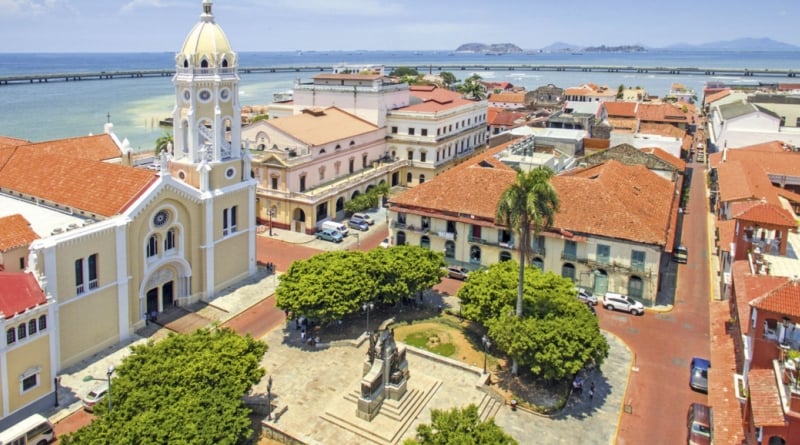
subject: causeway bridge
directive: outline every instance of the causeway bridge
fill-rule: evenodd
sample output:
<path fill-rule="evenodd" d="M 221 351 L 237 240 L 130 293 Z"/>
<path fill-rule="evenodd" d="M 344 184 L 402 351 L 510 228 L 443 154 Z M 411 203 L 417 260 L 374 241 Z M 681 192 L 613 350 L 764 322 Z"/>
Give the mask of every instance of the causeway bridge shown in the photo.
<path fill-rule="evenodd" d="M 794 78 L 800 74 L 800 69 L 721 68 L 646 66 L 580 65 L 501 64 L 426 64 L 422 65 L 405 64 L 396 66 L 383 65 L 388 72 L 399 66 L 407 66 L 415 68 L 420 72 L 433 71 L 448 71 L 452 72 L 465 71 L 526 71 L 632 73 L 714 76 L 721 75 L 751 77 L 781 77 Z M 157 77 L 172 77 L 175 73 L 175 69 L 154 69 L 150 70 L 132 70 L 64 73 L 50 73 L 0 76 L 0 85 L 25 84 L 128 78 Z M 316 72 L 331 72 L 334 67 L 319 65 L 294 66 L 239 67 L 239 74 L 265 73 Z"/>

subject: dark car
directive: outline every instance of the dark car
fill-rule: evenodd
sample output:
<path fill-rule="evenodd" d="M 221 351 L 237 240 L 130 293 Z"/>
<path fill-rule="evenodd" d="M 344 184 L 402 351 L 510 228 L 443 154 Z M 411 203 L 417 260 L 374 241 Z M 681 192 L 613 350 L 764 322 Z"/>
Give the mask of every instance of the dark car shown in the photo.
<path fill-rule="evenodd" d="M 328 229 L 324 229 L 316 233 L 316 238 L 319 239 L 328 241 L 336 243 L 342 242 L 343 238 L 340 232 L 334 230 Z"/>
<path fill-rule="evenodd" d="M 458 266 L 447 266 L 447 273 L 448 277 L 461 280 L 466 280 L 468 276 L 468 271 L 464 267 Z"/>
<path fill-rule="evenodd" d="M 368 231 L 369 227 L 369 225 L 366 221 L 354 218 L 351 218 L 348 222 L 348 227 L 349 227 L 356 230 L 364 231 Z"/>
<path fill-rule="evenodd" d="M 689 408 L 687 415 L 687 444 L 692 445 L 708 445 L 712 443 L 713 437 L 713 415 L 712 408 L 706 405 L 699 403 L 692 403 Z"/>
<path fill-rule="evenodd" d="M 708 371 L 711 366 L 710 361 L 699 357 L 693 357 L 690 366 L 690 379 L 689 383 L 691 388 L 704 393 L 708 393 Z"/>

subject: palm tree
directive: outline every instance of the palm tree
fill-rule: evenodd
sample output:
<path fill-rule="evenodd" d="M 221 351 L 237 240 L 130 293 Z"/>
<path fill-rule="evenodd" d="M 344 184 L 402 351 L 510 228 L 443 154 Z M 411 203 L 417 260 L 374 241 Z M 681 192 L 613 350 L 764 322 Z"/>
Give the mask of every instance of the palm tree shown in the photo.
<path fill-rule="evenodd" d="M 481 100 L 486 97 L 484 85 L 479 81 L 482 79 L 480 75 L 476 74 L 473 75 L 464 80 L 464 82 L 458 87 L 458 91 L 468 98 L 472 98 L 474 100 Z"/>
<path fill-rule="evenodd" d="M 526 255 L 531 247 L 531 229 L 535 239 L 542 231 L 551 227 L 559 206 L 559 201 L 555 190 L 549 182 L 554 173 L 549 167 L 541 166 L 527 172 L 518 169 L 516 181 L 504 191 L 497 206 L 496 213 L 497 223 L 508 227 L 515 232 L 519 240 L 520 255 L 519 272 L 516 307 L 516 316 L 522 319 L 523 313 L 524 272 L 526 265 Z M 512 374 L 516 375 L 518 371 L 517 358 L 513 358 Z"/>
<path fill-rule="evenodd" d="M 166 150 L 169 145 L 170 144 L 174 143 L 173 136 L 172 132 L 168 132 L 164 131 L 160 137 L 156 140 L 155 145 L 155 153 L 156 157 L 160 156 L 161 150 Z M 173 153 L 167 153 L 171 155 Z"/>

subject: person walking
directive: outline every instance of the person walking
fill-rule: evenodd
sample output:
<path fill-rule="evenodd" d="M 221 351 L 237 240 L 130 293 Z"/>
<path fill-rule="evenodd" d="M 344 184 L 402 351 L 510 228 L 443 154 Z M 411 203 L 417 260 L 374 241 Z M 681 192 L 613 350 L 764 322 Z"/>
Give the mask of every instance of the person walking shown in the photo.
<path fill-rule="evenodd" d="M 593 382 L 591 382 L 590 387 L 588 393 L 590 404 L 593 400 L 593 397 L 595 389 L 595 383 Z"/>

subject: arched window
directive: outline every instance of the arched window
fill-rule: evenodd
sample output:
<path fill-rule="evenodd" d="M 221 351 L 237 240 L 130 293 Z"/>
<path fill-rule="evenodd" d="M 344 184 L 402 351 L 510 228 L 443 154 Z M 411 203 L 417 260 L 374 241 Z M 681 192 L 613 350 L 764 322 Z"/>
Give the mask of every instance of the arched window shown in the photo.
<path fill-rule="evenodd" d="M 7 330 L 7 344 L 12 344 L 16 342 L 16 332 L 14 328 L 11 328 Z"/>
<path fill-rule="evenodd" d="M 341 149 L 341 145 L 339 144 L 338 144 L 335 146 L 335 150 L 337 150 Z"/>
<path fill-rule="evenodd" d="M 413 179 L 413 176 L 411 172 L 407 173 L 407 177 L 406 181 L 408 185 L 409 184 L 412 183 Z"/>
<path fill-rule="evenodd" d="M 349 147 L 352 147 L 356 145 L 356 143 L 355 142 L 351 140 L 349 144 Z"/>
<path fill-rule="evenodd" d="M 512 256 L 510 252 L 506 251 L 501 251 L 499 257 L 499 261 L 502 262 L 508 261 L 512 259 Z"/>
<path fill-rule="evenodd" d="M 445 243 L 445 257 L 448 258 L 455 258 L 455 244 L 452 240 L 447 240 Z"/>
<path fill-rule="evenodd" d="M 535 257 L 531 262 L 533 266 L 534 266 L 542 270 L 544 269 L 544 264 L 542 258 L 538 257 Z"/>
<path fill-rule="evenodd" d="M 324 155 L 326 152 L 324 148 L 320 150 L 319 155 Z"/>
<path fill-rule="evenodd" d="M 42 331 L 46 329 L 47 327 L 47 320 L 46 315 L 41 315 L 38 320 L 39 326 L 39 331 Z"/>
<path fill-rule="evenodd" d="M 26 324 L 24 323 L 20 325 L 19 325 L 17 329 L 17 335 L 18 339 L 23 340 L 21 339 L 26 338 L 27 334 Z"/>
<path fill-rule="evenodd" d="M 404 232 L 397 232 L 395 245 L 405 245 L 406 241 L 406 236 Z"/>
<path fill-rule="evenodd" d="M 227 59 L 223 59 L 222 63 L 222 67 L 225 68 L 229 67 L 228 66 L 228 62 Z"/>
<path fill-rule="evenodd" d="M 430 249 L 430 240 L 428 236 L 422 236 L 420 240 L 420 247 L 428 249 Z"/>
<path fill-rule="evenodd" d="M 573 281 L 574 283 L 576 280 L 576 272 L 575 267 L 573 264 L 569 263 L 565 263 L 562 265 L 562 269 L 561 273 L 562 277 L 567 278 Z"/>
<path fill-rule="evenodd" d="M 183 63 L 183 67 L 186 68 L 190 67 L 189 66 L 188 61 L 188 59 L 184 59 Z"/>
<path fill-rule="evenodd" d="M 31 335 L 37 332 L 37 320 L 35 319 L 33 319 L 28 322 L 28 331 Z"/>
<path fill-rule="evenodd" d="M 149 258 L 157 255 L 158 253 L 158 240 L 156 235 L 151 235 L 148 241 L 147 250 L 146 256 Z"/>
<path fill-rule="evenodd" d="M 642 299 L 643 295 L 643 281 L 640 277 L 636 276 L 631 276 L 628 283 L 628 294 L 630 297 Z"/>
<path fill-rule="evenodd" d="M 167 251 L 171 250 L 175 248 L 175 230 L 176 229 L 172 228 L 167 231 L 165 238 L 164 247 L 165 251 Z"/>
<path fill-rule="evenodd" d="M 420 174 L 419 177 L 419 184 L 421 184 L 425 182 L 425 176 L 424 174 Z"/>
<path fill-rule="evenodd" d="M 201 62 L 201 68 L 208 68 L 208 61 L 204 59 Z"/>
<path fill-rule="evenodd" d="M 470 263 L 475 264 L 480 264 L 481 262 L 481 251 L 480 247 L 472 245 L 470 249 Z"/>

